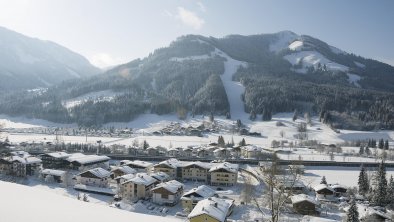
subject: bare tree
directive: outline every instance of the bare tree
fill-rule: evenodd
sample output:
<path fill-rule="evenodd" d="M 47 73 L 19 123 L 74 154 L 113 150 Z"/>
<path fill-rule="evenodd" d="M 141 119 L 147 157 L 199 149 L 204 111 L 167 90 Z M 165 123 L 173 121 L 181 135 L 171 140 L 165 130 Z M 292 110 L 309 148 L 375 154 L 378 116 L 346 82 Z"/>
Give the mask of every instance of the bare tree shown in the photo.
<path fill-rule="evenodd" d="M 286 206 L 286 203 L 294 193 L 296 185 L 300 183 L 301 176 L 298 171 L 294 168 L 290 168 L 287 172 L 281 169 L 278 164 L 278 160 L 276 156 L 274 156 L 272 161 L 272 165 L 270 170 L 263 175 L 263 179 L 267 187 L 265 194 L 267 196 L 266 200 L 268 200 L 268 207 L 271 212 L 271 222 L 278 222 L 282 213 Z"/>

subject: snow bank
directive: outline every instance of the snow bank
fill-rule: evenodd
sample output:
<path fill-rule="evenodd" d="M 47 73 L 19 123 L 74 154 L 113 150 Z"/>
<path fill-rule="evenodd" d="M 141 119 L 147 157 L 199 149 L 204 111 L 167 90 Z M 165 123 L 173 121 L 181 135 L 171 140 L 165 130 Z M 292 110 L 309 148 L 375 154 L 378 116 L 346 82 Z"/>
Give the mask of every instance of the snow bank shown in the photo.
<path fill-rule="evenodd" d="M 31 119 L 23 117 L 12 117 L 5 115 L 0 115 L 0 123 L 5 124 L 4 128 L 8 128 L 21 129 L 27 128 L 48 127 L 76 127 L 76 124 L 64 124 L 51 122 L 46 120 L 38 119 Z"/>
<path fill-rule="evenodd" d="M 96 204 L 89 203 L 61 196 L 60 195 L 34 188 L 6 182 L 0 181 L 0 195 L 3 199 L 1 220 L 9 222 L 31 221 L 50 222 L 55 220 L 59 222 L 81 221 L 91 221 L 100 222 L 117 221 L 121 222 L 126 221 L 135 221 L 154 222 L 159 221 L 163 222 L 182 221 L 175 218 L 155 216 L 124 211 Z"/>
<path fill-rule="evenodd" d="M 353 84 L 358 87 L 360 87 L 359 83 L 357 82 L 362 79 L 361 78 L 360 76 L 355 74 L 347 73 L 349 83 Z"/>

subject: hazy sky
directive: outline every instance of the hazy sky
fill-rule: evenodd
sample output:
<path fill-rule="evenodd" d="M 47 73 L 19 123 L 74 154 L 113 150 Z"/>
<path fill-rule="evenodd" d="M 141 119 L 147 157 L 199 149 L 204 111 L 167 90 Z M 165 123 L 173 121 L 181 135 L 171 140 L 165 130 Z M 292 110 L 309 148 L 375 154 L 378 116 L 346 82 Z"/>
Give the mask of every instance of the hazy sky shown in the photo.
<path fill-rule="evenodd" d="M 139 57 L 145 57 L 156 48 L 166 46 L 178 36 L 186 34 L 199 34 L 207 36 L 222 37 L 229 34 L 250 34 L 271 33 L 289 29 L 299 34 L 307 34 L 318 38 L 345 51 L 380 60 L 394 65 L 394 0 L 367 1 L 357 0 L 290 0 L 286 1 L 276 0 L 269 1 L 259 0 L 203 0 L 199 1 L 185 0 L 142 0 L 138 1 L 124 0 L 0 0 L 0 25 L 26 35 L 56 42 L 87 57 L 95 66 L 104 67 L 129 61 Z"/>

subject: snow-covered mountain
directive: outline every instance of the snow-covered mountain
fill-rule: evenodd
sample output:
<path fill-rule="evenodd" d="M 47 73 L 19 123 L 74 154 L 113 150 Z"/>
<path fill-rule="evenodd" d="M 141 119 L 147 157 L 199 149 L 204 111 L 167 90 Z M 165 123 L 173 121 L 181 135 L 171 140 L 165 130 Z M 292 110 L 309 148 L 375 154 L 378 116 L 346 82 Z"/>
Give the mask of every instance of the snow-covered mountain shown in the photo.
<path fill-rule="evenodd" d="M 129 121 L 142 113 L 154 113 L 158 114 L 177 113 L 182 119 L 188 114 L 205 114 L 224 115 L 234 119 L 257 116 L 265 120 L 275 113 L 299 111 L 322 115 L 325 122 L 332 124 L 339 122 L 345 127 L 368 129 L 376 127 L 383 128 L 394 128 L 394 67 L 380 62 L 345 52 L 318 39 L 305 35 L 299 35 L 290 31 L 284 31 L 277 33 L 246 36 L 232 35 L 222 38 L 206 37 L 198 35 L 190 35 L 179 37 L 167 47 L 157 49 L 146 58 L 138 59 L 111 69 L 102 74 L 83 81 L 67 82 L 37 93 L 16 94 L 0 100 L 0 112 L 13 115 L 27 115 L 58 122 L 76 122 L 82 125 L 99 125 L 115 121 L 122 122 Z M 345 119 L 350 119 L 349 125 L 343 125 Z"/>
<path fill-rule="evenodd" d="M 0 26 L 0 77 L 2 81 L 0 83 L 0 90 L 5 89 L 10 90 L 43 87 L 47 87 L 59 83 L 64 80 L 75 78 L 88 77 L 98 73 L 101 71 L 90 64 L 89 61 L 82 56 L 72 51 L 53 42 L 32 38 L 4 28 Z"/>

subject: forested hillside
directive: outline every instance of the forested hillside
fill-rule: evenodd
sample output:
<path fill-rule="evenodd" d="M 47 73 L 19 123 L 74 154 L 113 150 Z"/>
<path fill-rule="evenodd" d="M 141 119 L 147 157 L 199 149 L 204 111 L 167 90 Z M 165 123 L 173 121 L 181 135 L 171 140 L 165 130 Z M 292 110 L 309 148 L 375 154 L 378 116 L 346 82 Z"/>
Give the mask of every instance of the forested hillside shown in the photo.
<path fill-rule="evenodd" d="M 81 81 L 70 80 L 44 90 L 5 94 L 0 97 L 0 112 L 10 115 L 23 115 L 34 118 L 40 118 L 58 122 L 74 122 L 86 126 L 99 126 L 105 123 L 115 121 L 130 121 L 138 115 L 145 112 L 161 114 L 175 113 L 181 118 L 185 118 L 187 114 L 204 114 L 227 115 L 230 109 L 227 94 L 220 77 L 225 71 L 224 63 L 228 57 L 246 63 L 233 76 L 233 80 L 241 82 L 245 89 L 242 98 L 246 112 L 253 114 L 263 114 L 264 121 L 276 112 L 292 112 L 296 110 L 300 113 L 307 112 L 314 115 L 319 115 L 324 122 L 334 127 L 359 129 L 394 128 L 394 68 L 383 63 L 344 52 L 319 40 L 309 36 L 301 36 L 288 31 L 280 33 L 248 36 L 234 35 L 218 38 L 190 35 L 179 38 L 167 47 L 158 49 L 145 58 L 132 61 L 114 68 L 98 76 Z"/>

